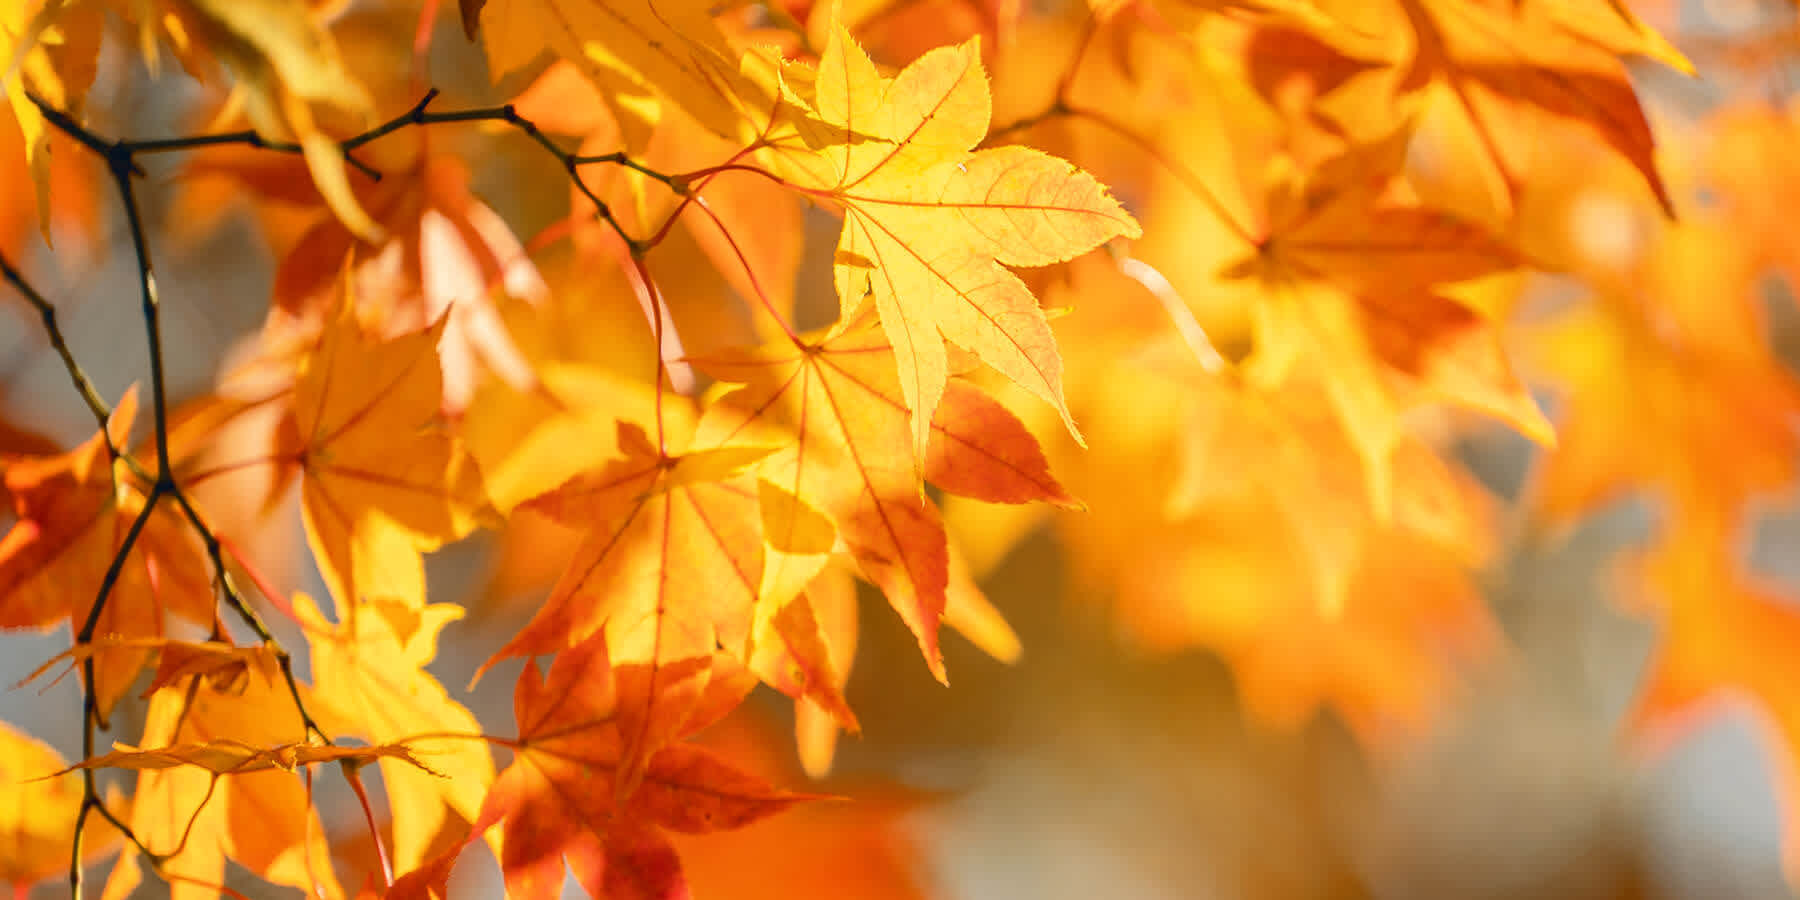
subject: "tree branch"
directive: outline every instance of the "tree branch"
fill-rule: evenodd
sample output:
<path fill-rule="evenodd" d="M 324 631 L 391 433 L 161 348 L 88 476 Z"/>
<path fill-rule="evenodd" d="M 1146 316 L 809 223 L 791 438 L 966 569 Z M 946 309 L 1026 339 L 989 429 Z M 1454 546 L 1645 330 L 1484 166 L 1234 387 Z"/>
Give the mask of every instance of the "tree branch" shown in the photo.
<path fill-rule="evenodd" d="M 268 140 L 253 130 L 136 141 L 106 139 L 36 95 L 28 95 L 50 124 L 105 161 L 124 210 L 138 272 L 140 309 L 148 345 L 155 473 L 113 444 L 107 430 L 112 412 L 69 349 L 54 308 L 7 258 L 0 256 L 0 273 L 38 312 L 48 336 L 76 388 L 96 420 L 114 460 L 121 460 L 146 483 L 144 505 L 112 558 L 84 623 L 74 639 L 78 646 L 91 643 L 109 599 L 134 547 L 160 502 L 173 501 L 203 544 L 221 597 L 264 643 L 274 649 L 292 700 L 310 736 L 329 744 L 333 742 L 306 709 L 289 655 L 249 605 L 232 578 L 220 537 L 214 532 L 174 476 L 169 441 L 169 407 L 159 289 L 134 179 L 145 174 L 138 156 L 236 144 L 279 153 L 301 154 L 299 144 Z M 694 189 L 689 179 L 656 171 L 621 152 L 583 156 L 561 148 L 531 120 L 519 114 L 512 105 L 441 112 L 428 110 L 439 91 L 431 89 L 408 111 L 339 143 L 346 162 L 375 180 L 382 174 L 353 157 L 354 150 L 408 127 L 462 122 L 501 121 L 526 136 L 557 160 L 576 188 L 625 245 L 640 277 L 646 277 L 641 257 L 667 233 L 667 225 L 647 241 L 630 236 L 580 174 L 582 166 L 608 164 L 624 167 L 660 182 L 686 202 Z M 73 897 L 82 898 L 82 830 L 90 812 L 97 810 L 159 868 L 165 857 L 151 853 L 133 832 L 100 801 L 93 769 L 83 771 L 83 795 L 72 845 L 69 876 Z M 96 728 L 110 727 L 101 714 L 93 655 L 82 662 L 86 682 L 83 703 L 83 758 L 94 757 Z"/>
<path fill-rule="evenodd" d="M 20 270 L 0 251 L 0 273 L 38 312 L 50 342 L 60 358 L 76 389 L 95 418 L 101 432 L 105 434 L 112 411 L 75 358 L 60 327 L 55 307 L 25 279 Z"/>

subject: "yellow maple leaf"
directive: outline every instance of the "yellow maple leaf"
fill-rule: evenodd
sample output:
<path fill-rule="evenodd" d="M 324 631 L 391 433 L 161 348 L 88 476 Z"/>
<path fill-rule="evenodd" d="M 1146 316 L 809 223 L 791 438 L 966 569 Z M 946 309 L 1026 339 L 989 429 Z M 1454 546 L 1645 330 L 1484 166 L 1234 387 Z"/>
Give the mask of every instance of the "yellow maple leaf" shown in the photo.
<path fill-rule="evenodd" d="M 1139 225 L 1096 179 L 1056 157 L 1017 145 L 971 152 L 987 134 L 992 101 L 976 41 L 930 51 L 893 77 L 884 77 L 842 26 L 834 31 L 816 70 L 792 71 L 793 83 L 810 88 L 809 109 L 789 134 L 767 138 L 780 169 L 805 193 L 842 205 L 846 220 L 834 258 L 834 278 L 842 316 L 847 318 L 872 294 L 897 359 L 916 454 L 923 456 L 950 371 L 946 341 L 966 350 L 1060 411 L 1071 433 L 1080 435 L 1062 399 L 1062 361 L 1038 300 L 1006 266 L 1040 266 L 1066 261 L 1117 237 L 1139 237 Z"/>
<path fill-rule="evenodd" d="M 107 430 L 67 453 L 41 457 L 23 456 L 0 459 L 4 482 L 17 521 L 0 539 L 0 629 L 45 628 L 64 621 L 79 635 L 96 601 L 106 572 L 146 502 L 146 494 L 135 486 L 124 462 L 113 459 L 109 447 L 117 448 L 128 433 L 137 408 L 136 391 L 128 391 L 114 411 Z M 166 638 L 172 616 L 199 624 L 211 621 L 215 607 L 209 572 L 201 550 L 171 505 L 156 508 L 139 533 L 108 592 L 92 633 L 98 638 Z M 104 721 L 149 659 L 151 650 L 138 645 L 98 658 L 94 670 L 97 711 Z"/>
<path fill-rule="evenodd" d="M 65 770 L 64 761 L 52 748 L 0 720 L 0 783 L 7 787 L 0 795 L 0 883 L 11 885 L 18 896 L 25 896 L 33 884 L 66 872 L 82 794 L 80 779 Z M 111 852 L 120 835 L 99 816 L 91 816 L 84 837 L 84 856 L 89 858 Z"/>
<path fill-rule="evenodd" d="M 48 238 L 50 174 L 50 125 L 31 98 L 32 93 L 60 112 L 77 113 L 98 67 L 98 51 L 104 21 L 97 9 L 68 9 L 60 2 L 37 3 L 32 0 L 0 0 L 0 94 L 4 94 L 22 136 L 40 221 Z"/>
<path fill-rule="evenodd" d="M 574 65 L 599 91 L 618 122 L 628 150 L 643 150 L 667 100 L 718 135 L 735 136 L 753 124 L 739 109 L 768 110 L 772 103 L 755 84 L 739 74 L 735 54 L 711 16 L 708 5 L 696 0 L 486 0 L 479 17 L 492 71 L 495 79 L 529 64 L 547 48 Z"/>
<path fill-rule="evenodd" d="M 149 748 L 188 748 L 166 768 L 145 767 L 139 772 L 129 827 L 151 852 L 170 855 L 159 864 L 174 900 L 215 900 L 229 859 L 276 884 L 299 888 L 309 896 L 331 899 L 344 896 L 331 867 L 326 835 L 310 804 L 309 790 L 295 774 L 276 764 L 280 755 L 272 753 L 253 764 L 259 748 L 289 747 L 294 765 L 308 737 L 289 691 L 279 675 L 257 671 L 237 692 L 221 692 L 205 684 L 170 686 L 153 695 L 140 743 Z M 136 853 L 128 849 L 114 870 L 105 896 L 123 896 L 137 879 Z M 235 763 L 254 767 L 224 779 L 202 761 L 228 769 Z M 313 754 L 368 748 L 333 748 L 311 745 Z M 311 692 L 302 687 L 301 696 L 312 704 Z"/>
<path fill-rule="evenodd" d="M 315 692 L 329 729 L 354 734 L 381 745 L 424 733 L 479 734 L 480 724 L 424 667 L 435 657 L 439 632 L 464 612 L 455 604 L 430 604 L 421 609 L 383 598 L 360 601 L 360 615 L 340 614 L 343 623 L 329 623 L 310 598 L 300 595 L 293 604 L 312 646 Z M 394 822 L 394 864 L 401 872 L 421 863 L 446 818 L 446 807 L 470 822 L 477 816 L 483 795 L 494 776 L 493 759 L 480 741 L 456 740 L 414 744 L 428 770 L 403 757 L 385 757 L 379 762 Z"/>
<path fill-rule="evenodd" d="M 276 458 L 294 461 L 305 475 L 301 507 L 307 534 L 332 597 L 352 612 L 362 597 L 386 596 L 423 606 L 424 586 L 420 553 L 469 534 L 489 509 L 481 478 L 473 462 L 441 422 L 442 378 L 434 348 L 445 324 L 384 342 L 364 329 L 347 297 L 311 353 L 304 358 L 294 388 L 292 411 L 279 436 Z"/>
<path fill-rule="evenodd" d="M 304 0 L 173 0 L 172 6 L 190 35 L 206 46 L 237 77 L 244 88 L 245 110 L 257 132 L 279 139 L 293 139 L 301 145 L 308 168 L 329 208 L 352 232 L 373 243 L 380 243 L 385 233 L 358 204 L 349 183 L 345 160 L 336 140 L 326 134 L 317 121 L 322 113 L 346 114 L 367 124 L 373 115 L 373 101 L 366 89 L 347 70 L 330 35 Z"/>

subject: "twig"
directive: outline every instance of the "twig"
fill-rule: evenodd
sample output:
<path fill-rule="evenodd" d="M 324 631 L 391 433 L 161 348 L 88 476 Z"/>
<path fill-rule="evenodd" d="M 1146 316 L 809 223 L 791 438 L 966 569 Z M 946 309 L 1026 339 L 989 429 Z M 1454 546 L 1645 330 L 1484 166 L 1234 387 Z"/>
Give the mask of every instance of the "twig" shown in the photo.
<path fill-rule="evenodd" d="M 360 777 L 359 767 L 348 760 L 341 760 L 339 764 L 343 773 L 359 802 L 367 824 L 383 877 L 384 887 L 392 887 L 394 876 L 393 866 L 384 842 L 381 837 L 374 812 L 366 789 Z"/>
<path fill-rule="evenodd" d="M 142 509 L 129 528 L 102 577 L 95 600 L 76 638 L 77 645 L 90 644 L 110 594 L 120 578 L 129 555 L 150 519 L 161 493 L 154 488 L 146 498 Z M 69 876 L 73 900 L 82 900 L 82 836 L 89 811 L 101 806 L 94 769 L 83 769 L 83 795 L 74 827 Z M 95 657 L 91 655 L 83 660 L 84 688 L 82 722 L 82 750 L 84 760 L 94 757 L 95 727 L 106 724 L 99 708 Z M 141 848 L 142 844 L 131 830 L 107 812 L 102 812 L 109 820 L 121 826 L 121 831 Z"/>
<path fill-rule="evenodd" d="M 239 144 L 258 149 L 297 155 L 305 152 L 298 143 L 268 140 L 252 129 L 234 132 L 177 138 L 128 142 L 133 154 L 150 154 L 185 151 L 207 146 Z M 345 151 L 344 157 L 347 163 L 373 180 L 381 181 L 382 173 Z"/>
<path fill-rule="evenodd" d="M 306 709 L 289 654 L 278 642 L 233 582 L 221 539 L 175 479 L 169 443 L 169 412 L 159 290 L 133 178 L 145 175 L 138 156 L 237 144 L 291 155 L 303 152 L 299 144 L 268 140 L 253 130 L 148 140 L 107 140 L 36 95 L 28 95 L 50 124 L 105 161 L 123 207 L 137 265 L 141 311 L 148 345 L 155 473 L 111 443 L 108 427 L 112 412 L 70 351 L 53 307 L 6 257 L 0 256 L 0 273 L 38 312 L 48 336 L 76 388 L 96 420 L 112 456 L 145 482 L 143 506 L 110 561 L 88 615 L 75 639 L 77 646 L 91 643 L 107 603 L 140 536 L 162 500 L 173 501 L 204 546 L 220 595 L 257 636 L 274 650 L 294 704 L 309 734 L 328 744 L 332 741 Z M 382 175 L 353 156 L 356 149 L 407 127 L 462 122 L 495 121 L 510 125 L 557 159 L 573 184 L 625 245 L 637 275 L 647 280 L 641 257 L 666 234 L 666 227 L 648 241 L 630 236 L 580 175 L 581 166 L 615 164 L 656 180 L 687 201 L 694 189 L 688 177 L 663 174 L 621 153 L 581 155 L 564 150 L 511 105 L 434 113 L 428 109 L 439 93 L 432 88 L 408 111 L 338 144 L 347 163 L 377 181 Z M 84 790 L 72 844 L 69 876 L 73 898 L 82 898 L 82 831 L 90 811 L 97 810 L 158 867 L 167 857 L 151 853 L 134 833 L 100 801 L 94 770 L 83 770 Z M 96 727 L 109 727 L 100 711 L 94 656 L 84 659 L 83 758 L 93 758 Z M 363 797 L 360 781 L 346 768 L 353 788 Z M 655 307 L 655 288 L 646 284 Z"/>
<path fill-rule="evenodd" d="M 426 110 L 440 93 L 433 87 L 408 111 L 369 131 L 341 142 L 346 153 L 409 125 L 425 125 L 464 122 L 495 121 L 507 124 L 520 131 L 557 159 L 575 187 L 595 208 L 597 217 L 604 221 L 635 254 L 648 246 L 627 234 L 611 213 L 609 206 L 596 195 L 577 171 L 583 161 L 625 163 L 626 157 L 621 153 L 616 160 L 606 157 L 581 157 L 561 149 L 532 121 L 518 114 L 512 105 L 433 113 Z M 674 188 L 669 177 L 632 162 L 629 167 L 657 178 Z"/>
<path fill-rule="evenodd" d="M 38 312 L 50 342 L 60 358 L 76 389 L 95 418 L 101 433 L 105 434 L 112 411 L 74 357 L 60 327 L 55 307 L 25 279 L 23 275 L 4 254 L 0 251 L 0 273 Z"/>
<path fill-rule="evenodd" d="M 112 558 L 87 617 L 76 637 L 77 646 L 89 644 L 132 550 L 162 498 L 173 497 L 207 547 L 218 583 L 232 606 L 267 643 L 274 639 L 233 587 L 216 538 L 175 482 L 169 449 L 168 408 L 159 291 L 132 176 L 143 174 L 135 159 L 138 148 L 130 142 L 104 140 L 63 113 L 33 97 L 47 120 L 106 161 L 124 209 L 139 274 L 140 302 L 149 354 L 153 440 L 158 465 L 141 510 Z M 100 417 L 103 436 L 110 413 L 67 350 L 52 309 L 24 280 L 8 262 L 5 275 L 37 308 L 85 399 L 91 392 L 90 407 Z M 141 849 L 145 849 L 135 834 L 101 804 L 93 771 L 84 769 L 82 798 L 72 842 L 69 879 L 74 900 L 83 897 L 81 835 L 89 812 L 97 808 Z M 92 656 L 84 660 L 83 758 L 93 757 L 95 727 L 108 727 L 98 701 L 95 660 Z M 324 737 L 304 707 L 286 653 L 276 646 L 289 687 L 302 718 L 312 732 Z M 131 459 L 112 447 L 115 458 Z M 172 146 L 163 141 L 152 146 Z"/>

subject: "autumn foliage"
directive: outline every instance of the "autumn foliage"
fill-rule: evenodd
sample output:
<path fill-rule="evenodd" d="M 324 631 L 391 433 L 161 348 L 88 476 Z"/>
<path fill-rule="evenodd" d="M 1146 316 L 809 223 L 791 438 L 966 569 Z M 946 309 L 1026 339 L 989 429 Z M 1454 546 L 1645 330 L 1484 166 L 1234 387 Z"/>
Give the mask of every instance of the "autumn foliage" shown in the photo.
<path fill-rule="evenodd" d="M 229 864 L 314 897 L 439 897 L 473 845 L 486 842 L 511 898 L 558 897 L 567 873 L 596 898 L 686 897 L 681 834 L 768 829 L 762 856 L 817 845 L 814 871 L 894 872 L 841 896 L 912 895 L 902 843 L 878 836 L 907 801 L 834 798 L 813 785 L 859 720 L 845 689 L 875 595 L 945 684 L 944 625 L 1003 661 L 1022 646 L 980 584 L 1018 543 L 1047 530 L 1067 568 L 1068 602 L 1102 605 L 1126 652 L 1210 651 L 1228 665 L 1248 717 L 1279 730 L 1334 716 L 1374 756 L 1405 752 L 1506 644 L 1479 584 L 1511 540 L 1571 526 L 1629 495 L 1656 500 L 1660 524 L 1627 573 L 1663 635 L 1628 725 L 1654 735 L 1727 694 L 1754 700 L 1791 792 L 1800 737 L 1800 617 L 1741 558 L 1762 502 L 1795 484 L 1800 388 L 1766 335 L 1758 284 L 1793 279 L 1791 113 L 1746 103 L 1708 114 L 1709 144 L 1660 151 L 1630 73 L 1693 74 L 1690 58 L 1615 0 L 1096 0 L 1092 3 L 618 0 L 134 0 L 0 0 L 0 255 L 17 324 L 53 346 L 74 389 L 34 402 L 91 413 L 90 437 L 66 443 L 22 408 L 1 423 L 0 628 L 56 632 L 67 645 L 30 682 L 79 681 L 80 760 L 0 724 L 0 877 L 21 892 L 56 876 L 112 899 L 159 878 L 178 899 L 220 896 Z M 272 252 L 264 319 L 197 397 L 172 388 L 164 297 L 208 288 L 159 273 L 158 258 L 236 227 Z M 65 342 L 53 273 L 83 246 L 131 256 L 136 296 L 93 297 L 149 354 L 134 387 L 109 396 Z M 481 721 L 433 669 L 443 633 L 474 613 L 490 628 L 476 680 L 512 683 L 513 722 Z M 1501 496 L 1464 467 L 1457 440 L 1498 426 L 1538 444 L 1542 461 L 1521 496 Z M 794 737 L 772 748 L 729 718 L 756 692 L 792 698 Z M 490 551 L 481 584 L 427 578 L 427 558 L 475 535 Z M 173 96 L 198 84 L 153 118 L 112 98 Z M 297 521 L 310 559 L 297 566 L 279 537 Z M 1557 399 L 1548 418 L 1515 364 Z M 1559 306 L 1535 302 L 1546 275 L 1565 289 Z M 321 816 L 328 790 L 357 815 Z"/>

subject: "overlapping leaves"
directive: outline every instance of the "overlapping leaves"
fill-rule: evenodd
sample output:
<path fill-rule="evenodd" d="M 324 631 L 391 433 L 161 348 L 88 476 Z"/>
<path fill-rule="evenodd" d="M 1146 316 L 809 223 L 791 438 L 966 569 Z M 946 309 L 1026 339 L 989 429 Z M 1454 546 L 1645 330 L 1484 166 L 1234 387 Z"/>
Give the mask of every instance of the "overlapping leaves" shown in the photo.
<path fill-rule="evenodd" d="M 917 638 L 928 665 L 941 680 L 945 677 L 936 631 L 944 615 L 949 572 L 946 537 L 938 510 L 920 491 L 920 464 L 910 452 L 909 420 L 915 415 L 893 370 L 893 353 L 885 332 L 866 310 L 826 331 L 748 351 L 725 353 L 694 361 L 699 368 L 722 381 L 745 385 L 710 408 L 700 433 L 720 442 L 753 442 L 770 434 L 792 434 L 793 442 L 760 466 L 762 513 L 775 572 L 764 580 L 766 600 L 785 605 L 841 542 L 867 579 L 879 586 Z M 972 384 L 950 380 L 930 425 L 923 477 L 946 490 L 995 502 L 1050 501 L 1072 506 L 1074 502 L 1050 474 L 1041 449 L 1017 418 Z"/>
<path fill-rule="evenodd" d="M 846 220 L 834 257 L 834 281 L 844 319 L 872 296 L 897 359 L 915 452 L 925 452 L 932 420 L 951 374 L 946 342 L 963 348 L 1063 413 L 1066 427 L 1078 434 L 1062 398 L 1062 367 L 1047 320 L 1027 287 L 1003 266 L 1042 266 L 1071 259 L 1117 237 L 1139 237 L 1139 225 L 1096 180 L 1062 160 L 1019 145 L 970 152 L 985 138 L 992 109 L 988 86 L 974 43 L 931 51 L 893 77 L 885 77 L 842 27 L 834 30 L 816 69 L 787 66 L 782 76 L 805 106 L 789 134 L 765 135 L 776 159 L 802 190 L 842 206 Z"/>
<path fill-rule="evenodd" d="M 513 702 L 519 730 L 514 762 L 500 775 L 484 806 L 481 822 L 502 821 L 501 863 L 510 896 L 526 900 L 546 900 L 561 892 L 565 859 L 577 882 L 594 897 L 635 898 L 678 896 L 686 892 L 675 853 L 663 830 L 694 833 L 738 827 L 775 813 L 806 797 L 780 790 L 681 739 L 710 724 L 736 705 L 749 683 L 729 667 L 699 656 L 669 667 L 612 666 L 602 634 L 558 656 L 546 677 L 532 661 L 520 677 Z M 692 701 L 665 703 L 665 692 L 699 682 Z"/>
<path fill-rule="evenodd" d="M 263 467 L 277 486 L 298 474 L 300 517 L 334 610 L 263 593 L 298 620 L 312 655 L 309 687 L 273 646 L 235 647 L 212 617 L 215 580 L 185 523 L 147 518 L 90 641 L 65 656 L 95 669 L 101 718 L 156 655 L 143 738 L 77 765 L 139 770 L 129 822 L 181 897 L 215 894 L 231 859 L 263 878 L 326 898 L 344 895 L 299 772 L 322 762 L 381 766 L 402 897 L 442 892 L 458 847 L 493 828 L 509 892 L 530 899 L 559 892 L 565 865 L 597 897 L 664 897 L 686 889 L 665 833 L 746 825 L 800 800 L 686 743 L 761 680 L 802 700 L 801 730 L 856 724 L 842 691 L 856 640 L 851 570 L 880 588 L 942 680 L 941 624 L 959 626 L 1005 657 L 1017 642 L 959 563 L 935 495 L 1078 508 L 1025 423 L 990 392 L 994 372 L 1054 413 L 1078 444 L 1077 413 L 1136 471 L 1089 470 L 1081 490 L 1151 502 L 1061 530 L 1078 562 L 1145 563 L 1117 578 L 1128 623 L 1166 648 L 1207 645 L 1231 663 L 1253 714 L 1289 725 L 1330 706 L 1373 742 L 1395 722 L 1416 726 L 1447 689 L 1451 657 L 1476 655 L 1489 630 L 1470 578 L 1489 548 L 1480 492 L 1421 439 L 1412 414 L 1447 404 L 1478 408 L 1547 443 L 1549 429 L 1507 365 L 1493 322 L 1449 288 L 1526 265 L 1506 229 L 1479 227 L 1411 194 L 1405 173 L 1417 105 L 1476 136 L 1495 204 L 1509 209 L 1528 170 L 1520 138 L 1544 121 L 1586 129 L 1637 170 L 1663 207 L 1672 206 L 1620 54 L 1680 58 L 1610 2 L 1205 3 L 1172 21 L 1232 14 L 1314 31 L 1351 64 L 1321 92 L 1353 94 L 1360 78 L 1403 109 L 1313 108 L 1284 161 L 1333 145 L 1327 163 L 1245 179 L 1260 212 L 1241 255 L 1215 276 L 1251 287 L 1252 350 L 1229 361 L 1212 348 L 1173 288 L 1158 296 L 1197 355 L 1148 397 L 1121 397 L 1105 366 L 1078 372 L 1063 348 L 1114 340 L 1118 305 L 1143 302 L 1141 292 L 1077 292 L 1087 332 L 1059 347 L 1036 295 L 1012 269 L 1057 265 L 1143 230 L 1105 186 L 1070 162 L 1026 146 L 983 147 L 995 103 L 978 42 L 929 49 L 890 75 L 833 21 L 815 63 L 735 47 L 736 27 L 690 0 L 467 0 L 459 8 L 501 77 L 549 52 L 591 86 L 612 122 L 583 136 L 634 155 L 694 124 L 732 147 L 695 176 L 656 176 L 675 212 L 723 234 L 704 250 L 780 339 L 761 347 L 711 347 L 685 361 L 723 385 L 697 402 L 672 396 L 663 374 L 619 390 L 573 357 L 649 360 L 680 341 L 624 350 L 563 297 L 542 298 L 580 351 L 506 383 L 515 417 L 482 408 L 472 340 L 442 344 L 458 303 L 487 303 L 498 244 L 466 240 L 499 217 L 457 189 L 441 213 L 412 199 L 438 164 L 387 174 L 394 205 L 370 217 L 348 185 L 333 116 L 366 121 L 372 103 L 337 51 L 323 3 L 173 0 L 116 6 L 147 37 L 164 34 L 199 75 L 216 59 L 234 72 L 253 125 L 271 137 L 295 139 L 338 228 L 283 265 L 310 286 L 332 282 L 327 313 L 295 341 L 272 321 L 260 362 L 280 372 L 265 397 L 216 401 L 191 418 L 170 464 L 180 480 Z M 459 606 L 427 602 L 421 555 L 497 519 L 456 420 L 465 404 L 504 480 L 504 512 L 550 520 L 578 541 L 539 612 L 494 658 L 557 654 L 547 674 L 531 659 L 515 690 L 516 739 L 482 737 L 477 721 L 426 669 Z M 79 628 L 145 495 L 116 459 L 133 407 L 126 401 L 110 431 L 70 453 L 7 457 L 5 490 L 19 520 L 0 545 L 0 625 Z M 1648 316 L 1575 317 L 1551 363 L 1577 385 L 1574 470 L 1552 469 L 1550 496 L 1573 514 L 1620 485 L 1670 484 L 1698 509 L 1787 479 L 1792 438 L 1781 425 L 1739 425 L 1766 459 L 1712 490 L 1700 470 L 1730 465 L 1732 451 L 1692 460 L 1620 452 L 1620 425 L 1583 409 L 1609 386 L 1580 358 L 1584 348 L 1661 353 Z M 798 335 L 788 288 L 757 283 L 801 269 L 799 244 L 745 253 L 742 210 L 712 211 L 725 172 L 842 213 L 831 264 L 838 321 Z M 86 85 L 96 4 L 0 3 L 9 101 L 37 166 L 45 123 L 21 86 L 67 109 Z M 1773 614 L 1737 601 L 1666 649 L 1646 708 L 1658 715 L 1712 690 L 1747 685 L 1776 708 L 1775 670 L 1715 664 Z M 385 225 L 416 243 L 428 314 L 378 290 L 351 303 L 337 264 Z M 627 236 L 631 259 L 588 281 L 624 272 L 651 330 L 667 329 L 656 276 L 669 228 Z M 243 457 L 208 468 L 183 452 L 265 403 L 280 423 Z M 1758 384 L 1725 408 L 1791 409 L 1790 387 L 1763 357 L 1720 363 L 1720 385 Z M 1665 576 L 1689 599 L 1725 570 L 1682 555 Z M 1148 5 L 1099 17 L 1108 29 L 1154 20 Z M 170 615 L 213 631 L 204 642 L 166 635 Z M 513 763 L 495 780 L 488 743 L 512 749 Z M 367 746 L 322 743 L 314 718 Z M 822 769 L 830 741 L 809 739 L 802 750 Z M 111 890 L 124 893 L 137 872 L 129 853 Z M 542 132 L 508 106 L 504 118 L 535 140 Z M 993 12 L 994 30 L 1011 32 L 1017 10 Z M 1042 118 L 1077 114 L 1061 93 Z M 1141 152 L 1163 138 L 1122 135 Z"/>

